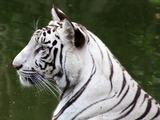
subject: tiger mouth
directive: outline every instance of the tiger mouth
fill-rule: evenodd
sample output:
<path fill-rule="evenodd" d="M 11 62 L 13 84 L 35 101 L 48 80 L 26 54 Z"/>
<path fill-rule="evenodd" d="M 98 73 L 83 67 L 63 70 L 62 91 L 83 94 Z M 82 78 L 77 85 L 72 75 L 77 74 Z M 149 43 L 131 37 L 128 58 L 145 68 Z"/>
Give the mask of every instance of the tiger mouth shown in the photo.
<path fill-rule="evenodd" d="M 63 74 L 62 70 L 60 70 L 56 71 L 54 75 L 51 76 L 53 77 L 46 76 L 42 75 L 34 70 L 25 70 L 21 71 L 22 70 L 16 72 L 18 73 L 21 84 L 25 86 L 30 86 L 40 84 L 46 83 L 48 81 L 54 81 L 59 80 L 59 77 L 60 79 L 63 75 Z"/>
<path fill-rule="evenodd" d="M 38 73 L 34 71 L 18 71 L 18 73 L 20 80 L 21 84 L 25 86 L 29 86 L 37 84 L 39 84 L 44 81 L 45 81 L 45 79 L 43 75 L 41 75 Z"/>

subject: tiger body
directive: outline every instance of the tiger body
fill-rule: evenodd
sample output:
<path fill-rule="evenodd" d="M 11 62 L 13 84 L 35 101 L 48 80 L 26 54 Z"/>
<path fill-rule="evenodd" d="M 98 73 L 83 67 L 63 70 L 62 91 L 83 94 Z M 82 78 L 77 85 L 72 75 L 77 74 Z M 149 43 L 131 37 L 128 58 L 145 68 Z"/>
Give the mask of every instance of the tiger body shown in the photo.
<path fill-rule="evenodd" d="M 141 89 L 135 81 L 131 77 L 128 73 L 121 65 L 106 46 L 102 42 L 99 38 L 92 33 L 83 26 L 79 24 L 69 21 L 67 16 L 60 10 L 54 6 L 52 10 L 52 13 L 54 20 L 49 23 L 47 27 L 41 29 L 36 31 L 33 35 L 30 41 L 26 47 L 17 55 L 13 62 L 13 66 L 17 69 L 18 75 L 19 73 L 21 83 L 28 86 L 34 84 L 42 84 L 48 85 L 48 81 L 53 80 L 55 81 L 61 92 L 60 101 L 55 111 L 54 111 L 52 120 L 120 120 L 118 119 L 127 120 L 160 120 L 160 106 L 154 99 Z"/>
<path fill-rule="evenodd" d="M 85 50 L 79 51 L 78 54 L 82 59 L 83 57 L 84 68 L 82 68 L 82 72 L 79 78 L 79 82 L 74 88 L 69 90 L 63 97 L 54 113 L 54 120 L 58 119 L 59 120 L 85 120 L 89 119 L 90 120 L 117 120 L 121 119 L 126 120 L 139 120 L 143 119 L 145 120 L 160 119 L 160 110 L 159 106 L 154 99 L 145 93 L 131 77 L 127 72 L 120 64 L 109 50 L 97 37 L 87 30 L 85 32 L 87 36 L 89 41 L 86 46 Z M 72 51 L 75 52 L 74 48 Z"/>

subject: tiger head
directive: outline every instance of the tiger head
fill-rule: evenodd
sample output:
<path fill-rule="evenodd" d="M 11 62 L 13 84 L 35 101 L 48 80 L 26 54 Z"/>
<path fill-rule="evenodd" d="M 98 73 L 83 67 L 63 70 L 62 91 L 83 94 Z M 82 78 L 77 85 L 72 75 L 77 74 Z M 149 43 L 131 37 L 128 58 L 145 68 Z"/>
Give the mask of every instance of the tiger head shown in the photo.
<path fill-rule="evenodd" d="M 82 49 L 85 45 L 86 41 L 85 33 L 84 32 L 85 28 L 81 26 L 82 27 L 77 27 L 81 25 L 79 25 L 75 23 L 70 22 L 67 16 L 60 10 L 54 6 L 51 11 L 52 13 L 53 20 L 49 22 L 49 24 L 45 27 L 41 29 L 36 30 L 31 38 L 29 42 L 21 52 L 17 55 L 13 61 L 13 65 L 16 69 L 20 79 L 21 84 L 25 86 L 29 86 L 31 85 L 44 83 L 50 80 L 55 80 L 59 87 L 62 88 L 76 84 L 77 81 L 75 81 L 79 76 L 81 69 L 83 65 L 83 61 L 77 51 L 82 51 Z M 70 74 L 75 74 L 73 75 Z"/>

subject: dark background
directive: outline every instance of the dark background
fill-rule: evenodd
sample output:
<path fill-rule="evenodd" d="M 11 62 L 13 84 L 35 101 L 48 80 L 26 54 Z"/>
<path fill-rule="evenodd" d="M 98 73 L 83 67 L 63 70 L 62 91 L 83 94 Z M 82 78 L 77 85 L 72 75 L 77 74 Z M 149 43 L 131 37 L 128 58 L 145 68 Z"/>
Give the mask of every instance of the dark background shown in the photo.
<path fill-rule="evenodd" d="M 46 25 L 51 19 L 50 11 L 53 3 L 65 12 L 69 16 L 71 20 L 82 24 L 99 37 L 109 47 L 112 52 L 133 77 L 140 85 L 146 91 L 160 102 L 160 31 L 160 0 L 78 0 L 14 0 L 0 0 L 0 120 L 51 120 L 52 112 L 54 110 L 58 100 L 52 95 L 44 91 L 38 91 L 34 88 L 25 88 L 20 86 L 17 74 L 16 73 L 11 64 L 13 59 L 22 48 L 26 45 L 35 29 L 35 22 L 39 20 L 39 28 Z"/>

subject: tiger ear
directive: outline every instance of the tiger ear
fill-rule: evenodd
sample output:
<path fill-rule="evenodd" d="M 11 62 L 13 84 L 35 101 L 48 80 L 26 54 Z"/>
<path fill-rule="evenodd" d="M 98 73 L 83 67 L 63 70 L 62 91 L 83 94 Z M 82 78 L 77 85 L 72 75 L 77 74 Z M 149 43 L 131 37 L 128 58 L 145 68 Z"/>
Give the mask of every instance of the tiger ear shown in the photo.
<path fill-rule="evenodd" d="M 63 21 L 63 35 L 67 41 L 68 40 L 71 41 L 72 45 L 73 45 L 77 48 L 78 48 L 82 47 L 85 43 L 85 37 L 83 32 L 79 29 L 75 27 L 74 26 L 69 20 L 65 19 Z"/>
<path fill-rule="evenodd" d="M 74 33 L 74 28 L 72 24 L 69 20 L 65 19 L 61 22 L 63 22 L 63 26 L 62 33 L 63 31 L 62 35 L 66 38 L 64 39 L 69 40 L 73 41 L 75 32 Z"/>
<path fill-rule="evenodd" d="M 51 11 L 53 20 L 57 21 L 61 21 L 65 19 L 69 19 L 68 18 L 60 9 L 58 9 L 54 4 L 53 7 Z"/>

